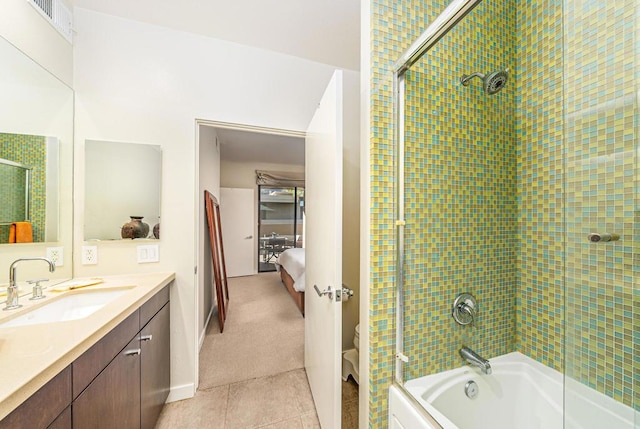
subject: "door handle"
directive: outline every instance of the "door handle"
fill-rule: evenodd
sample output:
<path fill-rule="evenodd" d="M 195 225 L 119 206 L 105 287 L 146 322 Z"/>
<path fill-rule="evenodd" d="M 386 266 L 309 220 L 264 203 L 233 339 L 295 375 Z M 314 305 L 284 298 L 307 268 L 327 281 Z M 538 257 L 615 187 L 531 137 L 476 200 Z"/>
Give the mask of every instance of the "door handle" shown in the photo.
<path fill-rule="evenodd" d="M 133 349 L 124 351 L 123 355 L 130 356 L 140 355 L 141 353 L 141 349 L 137 348 L 139 349 Z"/>
<path fill-rule="evenodd" d="M 153 337 L 152 334 L 148 334 L 150 335 L 143 335 L 140 337 L 140 341 L 147 341 L 152 340 Z"/>
<path fill-rule="evenodd" d="M 247 236 L 246 235 L 245 239 L 251 239 L 254 237 L 251 235 Z"/>
<path fill-rule="evenodd" d="M 319 297 L 320 297 L 327 295 L 331 301 L 333 298 L 333 292 L 334 292 L 331 286 L 328 286 L 326 290 L 322 291 L 321 292 L 317 285 L 314 284 L 314 288 Z"/>

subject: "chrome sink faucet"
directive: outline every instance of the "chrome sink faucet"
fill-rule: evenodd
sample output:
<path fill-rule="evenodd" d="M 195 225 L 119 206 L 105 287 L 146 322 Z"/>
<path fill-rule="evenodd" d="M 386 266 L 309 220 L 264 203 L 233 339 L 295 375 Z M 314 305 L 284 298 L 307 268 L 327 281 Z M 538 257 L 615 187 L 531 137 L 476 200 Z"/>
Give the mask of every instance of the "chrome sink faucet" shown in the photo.
<path fill-rule="evenodd" d="M 49 264 L 49 271 L 54 273 L 55 269 L 55 265 L 50 259 L 43 257 L 35 257 L 33 258 L 20 258 L 16 260 L 10 265 L 9 272 L 9 285 L 7 288 L 7 296 L 6 305 L 2 310 L 9 310 L 19 308 L 23 305 L 19 305 L 19 294 L 18 287 L 16 283 L 16 266 L 18 262 L 25 261 L 43 260 Z"/>
<path fill-rule="evenodd" d="M 475 352 L 468 347 L 464 346 L 459 351 L 461 357 L 465 359 L 468 363 L 479 368 L 485 374 L 489 375 L 492 371 L 489 361 L 485 359 L 480 356 Z"/>

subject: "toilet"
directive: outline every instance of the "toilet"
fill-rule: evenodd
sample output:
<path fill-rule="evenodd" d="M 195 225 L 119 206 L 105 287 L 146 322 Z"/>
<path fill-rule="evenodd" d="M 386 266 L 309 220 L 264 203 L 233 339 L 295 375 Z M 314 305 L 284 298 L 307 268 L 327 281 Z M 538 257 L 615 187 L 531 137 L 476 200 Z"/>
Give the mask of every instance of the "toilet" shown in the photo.
<path fill-rule="evenodd" d="M 357 326 L 356 324 L 355 331 L 353 341 L 354 346 L 357 352 L 358 350 L 359 352 L 359 332 L 360 328 L 359 323 Z"/>
<path fill-rule="evenodd" d="M 355 327 L 353 341 L 354 348 L 343 352 L 342 377 L 343 380 L 346 381 L 350 374 L 354 380 L 359 384 L 359 331 L 360 329 L 359 324 Z"/>

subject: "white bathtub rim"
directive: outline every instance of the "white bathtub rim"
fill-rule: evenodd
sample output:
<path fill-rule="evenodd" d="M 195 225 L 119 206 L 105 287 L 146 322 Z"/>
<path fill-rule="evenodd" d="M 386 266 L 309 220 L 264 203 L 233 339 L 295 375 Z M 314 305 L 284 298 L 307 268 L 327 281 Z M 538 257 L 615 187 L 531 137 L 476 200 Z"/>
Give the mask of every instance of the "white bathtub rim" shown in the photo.
<path fill-rule="evenodd" d="M 542 397 L 558 412 L 563 416 L 568 428 L 577 428 L 582 427 L 578 421 L 580 416 L 596 409 L 619 423 L 608 428 L 633 428 L 636 413 L 633 409 L 569 377 L 564 377 L 561 373 L 538 362 L 519 352 L 512 352 L 489 360 L 494 372 L 490 375 L 482 374 L 479 369 L 465 366 L 408 381 L 403 386 L 405 391 L 411 394 L 416 401 L 421 404 L 426 411 L 436 419 L 443 429 L 458 429 L 458 427 L 432 405 L 427 398 L 431 399 L 463 379 L 473 377 L 490 377 L 495 374 L 516 373 L 520 369 L 519 374 L 523 374 L 536 388 Z M 564 411 L 566 398 L 572 401 L 573 406 L 568 413 Z M 552 398 L 549 388 L 554 389 L 557 398 Z M 425 381 L 435 387 L 425 387 Z M 541 388 L 540 384 L 546 384 L 548 388 Z M 575 404 L 582 405 L 587 408 L 576 407 Z"/>

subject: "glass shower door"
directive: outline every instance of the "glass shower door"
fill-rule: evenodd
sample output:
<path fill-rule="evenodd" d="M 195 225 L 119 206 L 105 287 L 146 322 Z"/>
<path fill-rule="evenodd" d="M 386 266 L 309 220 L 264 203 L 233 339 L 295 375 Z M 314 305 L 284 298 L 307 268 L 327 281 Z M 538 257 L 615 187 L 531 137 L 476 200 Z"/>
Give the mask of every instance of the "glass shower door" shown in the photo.
<path fill-rule="evenodd" d="M 566 180 L 566 278 L 565 407 L 565 428 L 614 427 L 627 428 L 640 427 L 637 410 L 640 410 L 640 315 L 639 268 L 638 143 L 638 51 L 638 1 L 604 2 L 566 0 L 564 4 L 564 41 Z M 596 402 L 612 415 L 606 423 L 598 422 L 598 414 L 592 414 Z"/>

